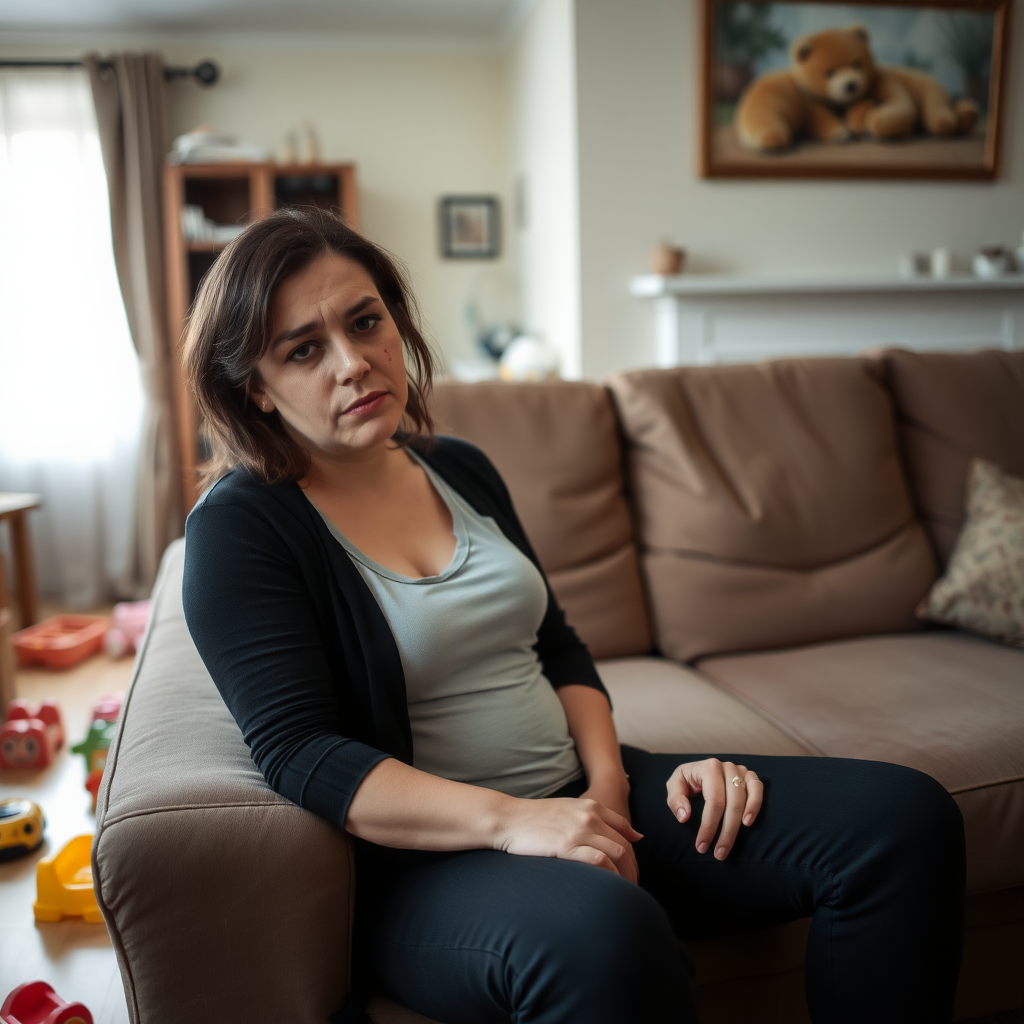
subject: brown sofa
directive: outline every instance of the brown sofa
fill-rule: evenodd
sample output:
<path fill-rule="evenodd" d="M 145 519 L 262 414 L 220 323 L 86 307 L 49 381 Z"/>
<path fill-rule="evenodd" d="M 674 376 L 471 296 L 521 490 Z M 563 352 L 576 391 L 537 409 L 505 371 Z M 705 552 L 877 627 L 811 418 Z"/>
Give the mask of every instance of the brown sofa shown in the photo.
<path fill-rule="evenodd" d="M 1024 1007 L 1024 651 L 948 629 L 924 628 L 913 611 L 947 559 L 962 518 L 964 481 L 970 456 L 980 455 L 1024 476 L 1024 353 L 918 354 L 893 350 L 870 359 L 806 360 L 616 374 L 605 387 L 584 383 L 444 385 L 435 405 L 443 428 L 477 442 L 498 463 L 557 595 L 596 658 L 614 701 L 620 739 L 654 750 L 829 755 L 890 760 L 930 772 L 954 794 L 964 814 L 968 840 L 968 928 L 956 1018 Z M 346 835 L 273 793 L 262 779 L 190 641 L 180 606 L 181 543 L 168 550 L 155 592 L 155 608 L 100 793 L 93 859 L 100 903 L 118 954 L 132 1020 L 146 1024 L 274 1019 L 322 1024 L 348 991 L 352 862 Z M 807 1021 L 801 977 L 806 920 L 786 926 L 692 942 L 698 1004 L 707 1024 Z M 374 1021 L 425 1020 L 379 997 L 370 1008 Z"/>

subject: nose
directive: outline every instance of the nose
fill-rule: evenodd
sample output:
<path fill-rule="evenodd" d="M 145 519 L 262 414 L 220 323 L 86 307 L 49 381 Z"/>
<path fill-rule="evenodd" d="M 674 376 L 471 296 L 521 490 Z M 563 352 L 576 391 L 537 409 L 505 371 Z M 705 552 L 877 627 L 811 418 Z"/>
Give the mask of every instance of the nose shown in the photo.
<path fill-rule="evenodd" d="M 850 80 L 845 83 L 844 88 L 846 93 L 850 95 L 854 94 L 858 89 L 858 84 L 855 80 Z"/>
<path fill-rule="evenodd" d="M 350 386 L 359 382 L 370 370 L 371 366 L 364 353 L 345 336 L 332 339 L 331 350 L 333 361 L 333 368 L 337 383 L 343 386 Z"/>

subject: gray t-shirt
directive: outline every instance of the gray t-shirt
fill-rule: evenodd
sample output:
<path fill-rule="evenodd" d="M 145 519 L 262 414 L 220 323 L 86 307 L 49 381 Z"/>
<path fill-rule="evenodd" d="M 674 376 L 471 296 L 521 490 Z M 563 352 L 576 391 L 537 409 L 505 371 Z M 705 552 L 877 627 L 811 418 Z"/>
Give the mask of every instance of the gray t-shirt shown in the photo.
<path fill-rule="evenodd" d="M 457 547 L 450 563 L 439 575 L 417 579 L 393 572 L 364 555 L 321 513 L 334 538 L 343 546 L 377 600 L 392 630 L 403 664 L 416 767 L 431 774 L 528 798 L 545 797 L 583 774 L 560 700 L 545 677 L 533 646 L 547 606 L 547 592 L 539 570 L 506 538 L 492 518 L 480 515 L 410 450 L 451 512 Z"/>

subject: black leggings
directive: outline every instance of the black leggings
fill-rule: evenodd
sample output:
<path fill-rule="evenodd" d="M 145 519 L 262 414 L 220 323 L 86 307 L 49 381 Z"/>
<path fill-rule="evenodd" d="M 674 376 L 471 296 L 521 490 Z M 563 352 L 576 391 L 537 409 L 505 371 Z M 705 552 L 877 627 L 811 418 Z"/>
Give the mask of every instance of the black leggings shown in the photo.
<path fill-rule="evenodd" d="M 950 1021 L 960 962 L 965 874 L 963 823 L 957 806 L 941 786 L 926 774 L 892 764 L 848 759 L 720 755 L 756 771 L 765 784 L 765 804 L 753 827 L 744 827 L 726 862 L 693 847 L 703 805 L 698 797 L 689 821 L 679 825 L 666 805 L 665 781 L 679 763 L 706 755 L 663 755 L 623 747 L 633 824 L 645 836 L 635 847 L 640 875 L 639 888 L 606 870 L 578 863 L 481 850 L 423 856 L 402 872 L 375 913 L 370 948 L 378 982 L 403 1004 L 445 1024 L 633 1024 L 695 1021 L 688 963 L 678 938 L 773 925 L 813 916 L 806 954 L 806 998 L 815 1024 Z"/>

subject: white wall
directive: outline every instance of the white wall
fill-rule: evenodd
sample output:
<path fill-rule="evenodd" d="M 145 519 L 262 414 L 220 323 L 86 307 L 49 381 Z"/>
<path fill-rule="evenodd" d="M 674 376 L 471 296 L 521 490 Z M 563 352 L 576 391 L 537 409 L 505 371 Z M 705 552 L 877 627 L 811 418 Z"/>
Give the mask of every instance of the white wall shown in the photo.
<path fill-rule="evenodd" d="M 1024 58 L 1024 18 L 1014 19 L 1006 109 L 1002 180 L 994 183 L 776 182 L 708 181 L 697 178 L 699 82 L 699 0 L 583 0 L 576 6 L 579 141 L 583 374 L 598 378 L 615 368 L 653 363 L 653 328 L 651 304 L 628 296 L 629 277 L 647 271 L 647 251 L 664 235 L 688 248 L 693 271 L 763 273 L 895 271 L 899 253 L 947 245 L 966 256 L 985 243 L 1019 243 L 1024 224 L 1024 101 L 1020 63 Z"/>
<path fill-rule="evenodd" d="M 476 193 L 501 195 L 506 237 L 512 237 L 505 67 L 501 54 L 484 52 L 367 52 L 320 47 L 260 48 L 225 46 L 220 37 L 183 39 L 158 35 L 109 34 L 34 40 L 31 45 L 0 46 L 3 56 L 79 56 L 91 49 L 151 48 L 160 50 L 170 64 L 190 65 L 207 56 L 219 62 L 224 76 L 216 86 L 204 90 L 189 82 L 176 82 L 168 88 L 170 131 L 173 136 L 205 122 L 276 149 L 284 133 L 308 116 L 319 131 L 325 160 L 355 160 L 359 180 L 364 231 L 407 263 L 429 332 L 448 362 L 472 353 L 473 333 L 465 318 L 466 301 L 481 294 L 490 316 L 508 316 L 514 263 L 507 246 L 501 260 L 442 260 L 438 251 L 437 200 L 441 194 Z"/>
<path fill-rule="evenodd" d="M 513 146 L 512 164 L 518 182 L 520 221 L 517 237 L 522 326 L 559 353 L 563 377 L 575 378 L 581 375 L 580 323 L 579 226 L 574 0 L 538 0 L 512 45 L 508 56 L 509 92 Z"/>

